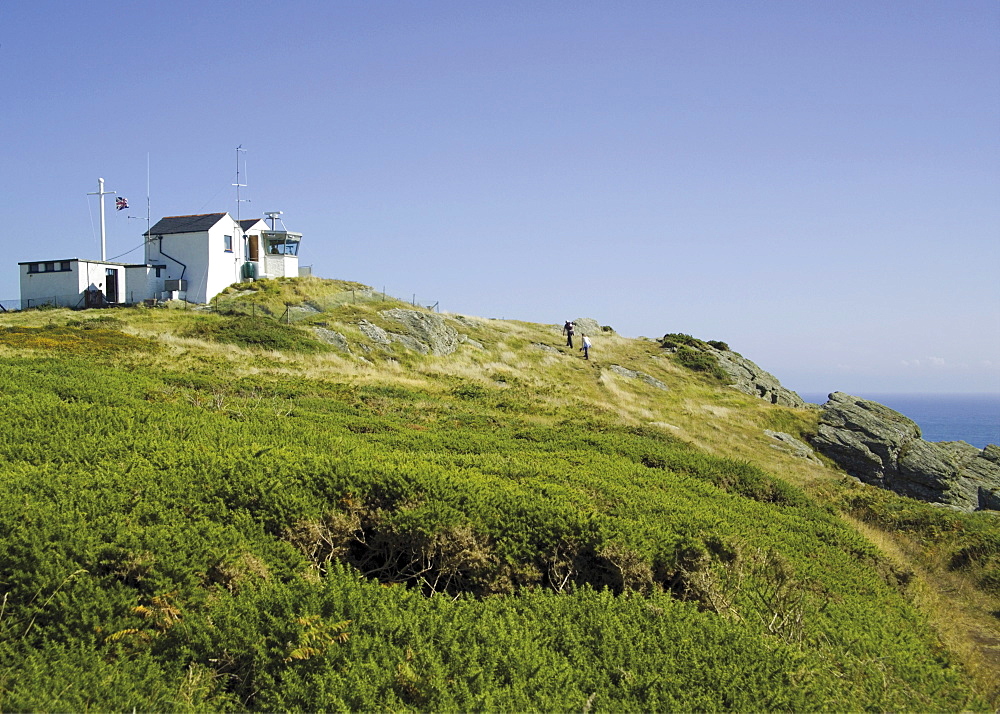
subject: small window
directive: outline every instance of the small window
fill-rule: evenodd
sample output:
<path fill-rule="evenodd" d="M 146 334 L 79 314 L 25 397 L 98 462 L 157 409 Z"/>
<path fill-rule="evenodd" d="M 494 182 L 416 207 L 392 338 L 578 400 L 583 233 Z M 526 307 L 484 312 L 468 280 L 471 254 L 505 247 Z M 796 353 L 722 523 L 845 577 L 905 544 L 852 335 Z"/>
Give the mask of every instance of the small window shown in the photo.
<path fill-rule="evenodd" d="M 162 272 L 165 268 L 167 266 L 159 265 L 155 265 L 157 266 L 153 266 L 153 267 L 155 271 L 155 277 L 159 278 L 162 277 Z"/>
<path fill-rule="evenodd" d="M 70 261 L 62 261 L 60 264 L 60 270 L 63 271 L 69 271 L 71 270 L 71 266 Z"/>
<path fill-rule="evenodd" d="M 48 272 L 54 272 L 55 270 L 55 266 L 54 262 L 46 262 L 45 265 L 45 271 Z"/>
<path fill-rule="evenodd" d="M 35 263 L 31 263 L 29 264 L 28 265 L 28 273 L 38 273 L 39 271 L 39 264 Z"/>
<path fill-rule="evenodd" d="M 233 239 L 231 235 L 224 235 L 224 248 L 225 252 L 233 252 Z"/>

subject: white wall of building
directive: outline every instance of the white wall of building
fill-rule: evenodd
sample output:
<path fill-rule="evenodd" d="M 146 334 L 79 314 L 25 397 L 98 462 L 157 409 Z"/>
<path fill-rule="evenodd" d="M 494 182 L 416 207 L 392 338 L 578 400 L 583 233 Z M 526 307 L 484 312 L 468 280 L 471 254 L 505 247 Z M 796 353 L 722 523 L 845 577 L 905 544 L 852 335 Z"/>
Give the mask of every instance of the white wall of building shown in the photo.
<path fill-rule="evenodd" d="M 128 289 L 127 302 L 132 303 L 138 303 L 150 298 L 162 299 L 164 277 L 156 277 L 157 270 L 154 266 L 146 265 L 130 265 L 125 267 L 126 278 Z M 160 269 L 161 276 L 166 276 L 166 267 Z"/>
<path fill-rule="evenodd" d="M 207 232 L 200 233 L 172 234 L 165 235 L 161 238 L 154 237 L 147 243 L 147 263 L 167 266 L 162 271 L 153 297 L 163 298 L 164 282 L 168 280 L 187 280 L 189 287 L 201 284 L 204 293 L 205 272 L 204 268 L 207 262 Z M 204 302 L 192 295 L 191 300 Z"/>
<path fill-rule="evenodd" d="M 70 270 L 44 271 L 45 262 L 19 265 L 21 302 L 24 308 L 48 303 L 63 306 L 74 306 L 81 296 L 79 268 L 77 261 L 73 260 L 70 262 Z M 29 272 L 32 264 L 41 268 L 43 272 Z M 60 268 L 65 261 L 55 261 L 53 265 Z"/>
<path fill-rule="evenodd" d="M 102 261 L 91 261 L 72 259 L 68 261 L 43 261 L 19 264 L 22 308 L 32 307 L 43 304 L 54 304 L 66 307 L 84 306 L 84 292 L 92 285 L 107 296 L 108 285 L 107 270 L 116 271 L 118 281 L 116 302 L 129 302 L 128 287 L 125 264 Z M 31 265 L 38 266 L 38 272 L 32 272 Z M 54 266 L 56 270 L 45 270 L 49 266 Z M 68 270 L 62 269 L 65 264 L 69 266 Z"/>
<path fill-rule="evenodd" d="M 243 233 L 238 223 L 227 214 L 209 232 L 207 271 L 205 282 L 206 288 L 204 297 L 198 297 L 196 302 L 206 302 L 232 284 L 240 281 L 241 266 L 245 262 L 243 252 Z M 230 250 L 226 249 L 225 236 L 230 236 Z M 191 284 L 189 284 L 189 300 L 191 293 Z"/>
<path fill-rule="evenodd" d="M 261 277 L 298 277 L 298 257 L 287 255 L 265 255 L 262 262 L 263 274 Z"/>

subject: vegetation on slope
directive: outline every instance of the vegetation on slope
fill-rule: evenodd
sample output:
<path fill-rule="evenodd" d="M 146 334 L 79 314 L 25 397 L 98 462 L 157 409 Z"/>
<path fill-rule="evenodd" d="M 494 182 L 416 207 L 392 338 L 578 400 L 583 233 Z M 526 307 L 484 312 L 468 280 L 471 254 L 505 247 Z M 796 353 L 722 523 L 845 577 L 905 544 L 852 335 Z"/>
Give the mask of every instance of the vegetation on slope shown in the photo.
<path fill-rule="evenodd" d="M 462 330 L 481 344 L 445 358 L 370 348 L 363 357 L 230 339 L 229 326 L 247 336 L 253 325 L 193 311 L 136 310 L 113 313 L 119 325 L 62 312 L 13 315 L 0 338 L 0 405 L 8 428 L 0 433 L 0 634 L 0 704 L 6 709 L 418 709 L 422 710 L 973 709 L 986 707 L 907 596 L 908 576 L 838 517 L 789 481 L 777 478 L 727 446 L 728 431 L 808 428 L 809 416 L 718 389 L 659 357 L 656 345 L 614 337 L 597 343 L 592 364 L 531 346 L 559 334 L 542 326 L 469 320 Z M 672 387 L 662 395 L 605 374 L 600 365 L 611 358 L 654 374 Z M 379 306 L 350 301 L 321 315 L 347 335 L 360 316 L 377 323 Z M 44 334 L 87 349 L 52 349 Z M 309 342 L 311 333 L 293 325 L 287 337 Z M 709 436 L 694 446 L 696 426 Z"/>

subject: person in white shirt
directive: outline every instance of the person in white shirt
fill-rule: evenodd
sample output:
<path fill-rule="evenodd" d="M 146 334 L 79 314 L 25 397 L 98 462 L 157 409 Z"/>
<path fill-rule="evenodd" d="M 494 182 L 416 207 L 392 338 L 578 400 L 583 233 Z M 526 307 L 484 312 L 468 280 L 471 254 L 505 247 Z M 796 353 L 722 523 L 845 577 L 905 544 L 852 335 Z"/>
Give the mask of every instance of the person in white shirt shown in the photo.
<path fill-rule="evenodd" d="M 582 345 L 581 349 L 584 353 L 585 359 L 589 360 L 589 350 L 591 347 L 591 340 L 586 334 L 582 334 Z"/>

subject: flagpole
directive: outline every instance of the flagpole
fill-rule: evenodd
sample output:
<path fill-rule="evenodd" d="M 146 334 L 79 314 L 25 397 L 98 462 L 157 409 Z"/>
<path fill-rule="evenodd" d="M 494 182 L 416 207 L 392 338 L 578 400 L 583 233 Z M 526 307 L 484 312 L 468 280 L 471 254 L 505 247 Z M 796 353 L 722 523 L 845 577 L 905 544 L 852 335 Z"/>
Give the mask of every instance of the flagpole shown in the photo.
<path fill-rule="evenodd" d="M 104 192 L 104 178 L 98 178 L 98 193 L 91 192 L 87 195 L 98 195 L 100 206 L 101 249 L 101 260 L 106 262 L 106 241 L 105 218 L 105 207 L 103 199 L 103 195 L 112 195 L 117 192 L 112 191 Z"/>

